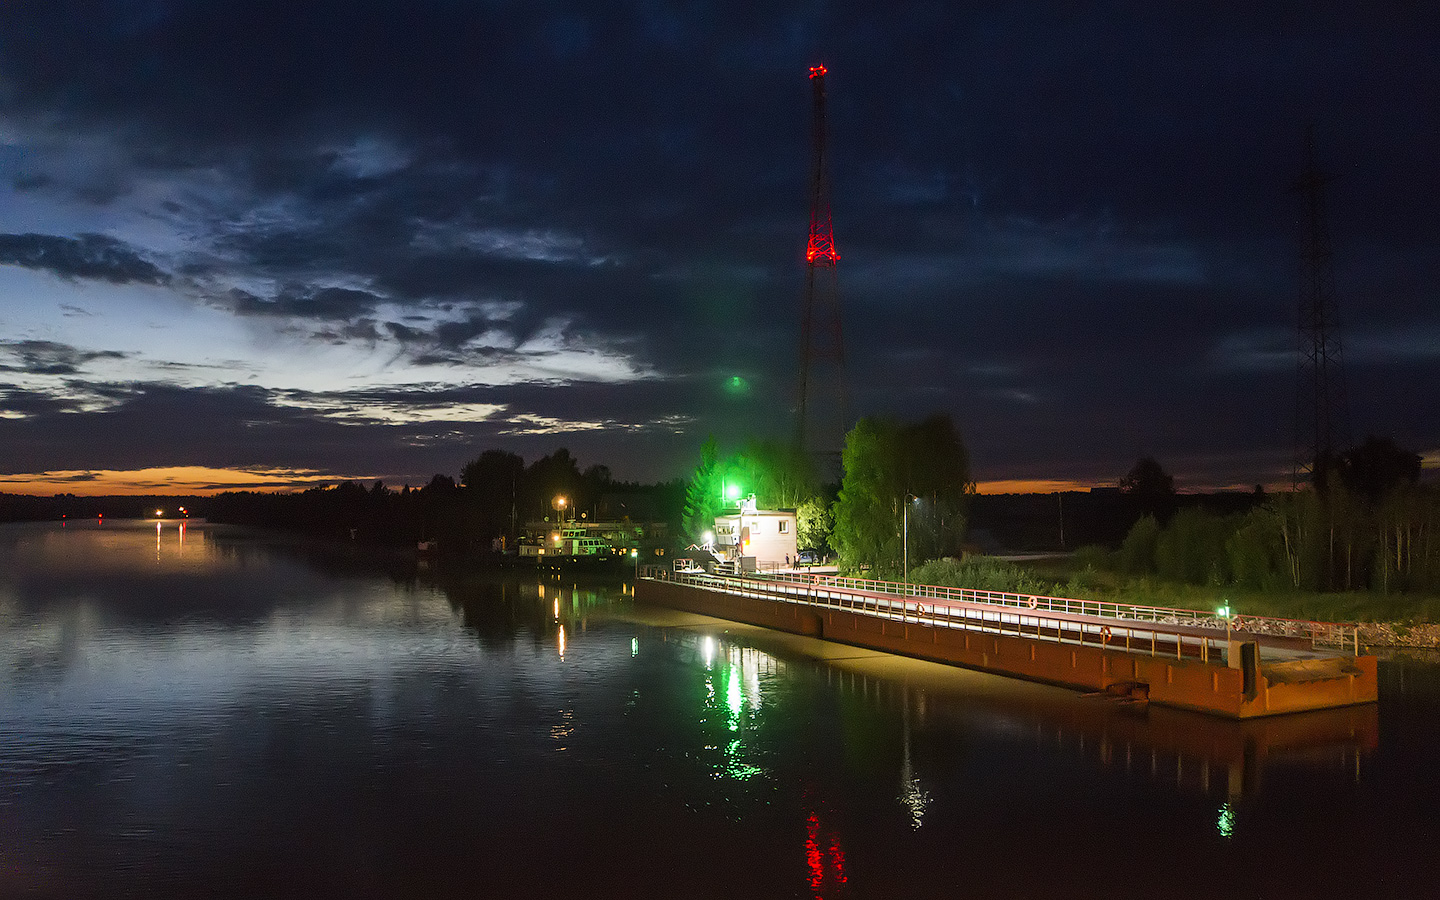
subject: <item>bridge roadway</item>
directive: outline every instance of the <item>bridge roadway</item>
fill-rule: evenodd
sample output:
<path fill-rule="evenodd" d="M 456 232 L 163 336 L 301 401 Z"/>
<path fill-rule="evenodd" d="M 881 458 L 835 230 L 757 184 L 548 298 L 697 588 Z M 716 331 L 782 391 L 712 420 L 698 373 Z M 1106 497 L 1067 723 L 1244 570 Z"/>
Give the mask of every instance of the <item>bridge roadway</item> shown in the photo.
<path fill-rule="evenodd" d="M 1091 646 L 1108 650 L 1224 664 L 1224 655 L 1232 641 L 1254 642 L 1265 661 L 1297 660 L 1359 655 L 1358 629 L 1354 625 L 1254 616 L 1224 616 L 1214 612 L 1014 593 L 937 587 L 797 572 L 730 576 L 676 573 L 652 568 L 647 577 L 748 597 L 851 612 L 895 621 L 1019 636 L 1044 641 Z"/>

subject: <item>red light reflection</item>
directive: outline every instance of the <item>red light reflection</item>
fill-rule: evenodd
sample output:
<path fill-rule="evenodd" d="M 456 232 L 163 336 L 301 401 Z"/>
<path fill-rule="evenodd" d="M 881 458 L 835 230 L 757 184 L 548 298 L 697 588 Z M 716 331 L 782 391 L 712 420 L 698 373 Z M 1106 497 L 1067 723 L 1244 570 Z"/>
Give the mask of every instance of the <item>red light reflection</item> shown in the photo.
<path fill-rule="evenodd" d="M 808 881 L 812 895 L 818 900 L 823 900 L 828 889 L 832 893 L 847 882 L 845 870 L 845 854 L 840 845 L 838 833 L 832 832 L 824 833 L 817 814 L 812 812 L 807 820 L 807 835 L 805 845 L 805 853 L 808 870 Z"/>

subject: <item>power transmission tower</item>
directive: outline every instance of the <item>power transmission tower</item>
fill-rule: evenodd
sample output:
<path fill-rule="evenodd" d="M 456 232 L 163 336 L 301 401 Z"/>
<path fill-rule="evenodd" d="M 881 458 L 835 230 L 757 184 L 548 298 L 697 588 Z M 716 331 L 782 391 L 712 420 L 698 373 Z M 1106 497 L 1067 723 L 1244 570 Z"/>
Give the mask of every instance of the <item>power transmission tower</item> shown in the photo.
<path fill-rule="evenodd" d="M 813 97 L 811 200 L 809 235 L 806 252 L 807 273 L 803 313 L 799 395 L 796 428 L 796 446 L 816 459 L 824 477 L 838 477 L 840 456 L 847 424 L 844 352 L 836 264 L 840 257 L 835 248 L 830 201 L 826 145 L 826 69 L 823 65 L 810 68 Z"/>
<path fill-rule="evenodd" d="M 1349 442 L 1348 411 L 1341 366 L 1341 343 L 1335 309 L 1335 289 L 1332 246 L 1326 218 L 1325 189 L 1334 177 L 1318 169 L 1315 159 L 1313 129 L 1307 130 L 1306 167 L 1292 186 L 1301 196 L 1306 219 L 1301 254 L 1301 290 L 1299 300 L 1299 351 L 1295 457 L 1292 475 L 1292 490 L 1310 482 L 1323 489 L 1326 472 L 1337 462 L 1338 454 Z"/>

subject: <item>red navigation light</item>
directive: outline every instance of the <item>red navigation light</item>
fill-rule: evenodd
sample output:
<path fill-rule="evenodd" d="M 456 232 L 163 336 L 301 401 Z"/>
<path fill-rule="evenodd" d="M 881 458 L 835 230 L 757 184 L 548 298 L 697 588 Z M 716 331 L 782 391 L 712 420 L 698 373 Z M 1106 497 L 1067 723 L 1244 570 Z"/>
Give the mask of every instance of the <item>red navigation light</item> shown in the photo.
<path fill-rule="evenodd" d="M 827 70 L 825 66 L 822 65 L 810 68 L 810 78 L 822 77 L 827 74 Z"/>
<path fill-rule="evenodd" d="M 808 263 L 814 263 L 817 259 L 827 261 L 832 264 L 840 258 L 834 246 L 832 232 L 826 222 L 826 227 L 812 231 L 806 251 L 806 259 Z"/>

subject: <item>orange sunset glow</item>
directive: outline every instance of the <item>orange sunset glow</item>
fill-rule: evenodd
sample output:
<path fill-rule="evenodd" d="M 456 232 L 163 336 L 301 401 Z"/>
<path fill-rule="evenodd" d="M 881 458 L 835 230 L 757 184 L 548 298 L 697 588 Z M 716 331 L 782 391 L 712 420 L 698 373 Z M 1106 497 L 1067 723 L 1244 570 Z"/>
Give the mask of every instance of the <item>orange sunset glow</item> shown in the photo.
<path fill-rule="evenodd" d="M 346 476 L 323 474 L 313 470 L 269 469 L 246 470 L 213 468 L 200 466 L 178 466 L 122 470 L 70 470 L 0 475 L 0 492 L 37 496 L 67 493 L 79 496 L 206 495 L 226 491 L 253 490 L 298 490 L 347 480 Z M 370 481 L 374 476 L 353 476 L 353 480 Z"/>

